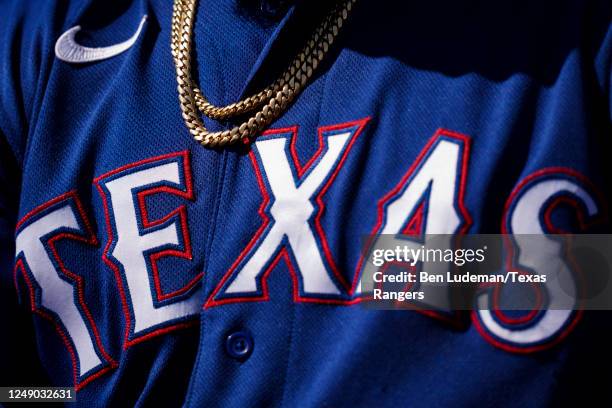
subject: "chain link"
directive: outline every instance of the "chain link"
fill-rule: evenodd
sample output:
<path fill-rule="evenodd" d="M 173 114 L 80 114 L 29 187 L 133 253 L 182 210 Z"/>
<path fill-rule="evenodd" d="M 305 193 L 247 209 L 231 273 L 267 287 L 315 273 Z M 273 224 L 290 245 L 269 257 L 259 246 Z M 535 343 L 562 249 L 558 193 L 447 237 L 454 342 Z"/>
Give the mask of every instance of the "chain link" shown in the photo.
<path fill-rule="evenodd" d="M 171 51 L 176 69 L 178 96 L 183 118 L 189 131 L 197 142 L 207 147 L 221 147 L 242 140 L 250 140 L 281 115 L 306 84 L 325 57 L 357 0 L 347 0 L 336 5 L 315 31 L 300 52 L 282 75 L 270 85 L 258 93 L 226 106 L 219 107 L 212 104 L 207 100 L 192 78 L 191 62 L 192 34 L 197 0 L 174 0 L 172 20 Z M 214 120 L 224 120 L 248 113 L 252 114 L 247 120 L 231 129 L 218 132 L 209 132 L 200 118 L 200 113 Z"/>

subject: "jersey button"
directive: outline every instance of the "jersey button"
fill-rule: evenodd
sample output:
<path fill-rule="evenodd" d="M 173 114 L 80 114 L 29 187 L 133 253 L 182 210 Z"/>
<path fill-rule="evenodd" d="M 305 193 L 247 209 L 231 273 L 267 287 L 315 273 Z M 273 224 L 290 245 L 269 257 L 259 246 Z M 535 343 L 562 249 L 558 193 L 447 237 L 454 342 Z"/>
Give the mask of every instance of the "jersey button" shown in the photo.
<path fill-rule="evenodd" d="M 229 356 L 235 359 L 243 361 L 247 359 L 252 352 L 254 345 L 253 338 L 248 332 L 244 331 L 237 331 L 228 335 L 226 339 L 226 350 Z"/>

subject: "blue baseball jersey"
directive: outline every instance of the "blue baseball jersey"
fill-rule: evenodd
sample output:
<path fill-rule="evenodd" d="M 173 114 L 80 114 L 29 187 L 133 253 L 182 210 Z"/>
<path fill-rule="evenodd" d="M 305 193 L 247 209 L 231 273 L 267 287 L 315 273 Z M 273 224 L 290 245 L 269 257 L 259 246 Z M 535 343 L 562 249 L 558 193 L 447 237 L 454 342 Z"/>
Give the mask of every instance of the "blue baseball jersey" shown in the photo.
<path fill-rule="evenodd" d="M 578 401 L 610 405 L 609 378 L 601 375 L 612 366 L 610 314 L 546 309 L 513 317 L 491 309 L 455 312 L 370 310 L 361 306 L 362 238 L 369 234 L 411 234 L 609 232 L 609 222 L 612 52 L 612 4 L 609 0 L 389 1 L 359 0 L 319 69 L 288 109 L 251 143 L 211 150 L 196 144 L 183 122 L 178 100 L 176 73 L 170 51 L 172 2 L 168 0 L 99 1 L 0 0 L 0 34 L 0 385 L 76 386 L 77 406 L 285 406 L 540 407 Z M 280 75 L 330 8 L 327 1 L 200 0 L 197 4 L 193 43 L 193 76 L 210 102 L 224 106 L 264 88 Z M 229 129 L 234 123 L 205 120 L 211 130 Z M 493 295 L 484 288 L 479 299 L 493 305 Z"/>

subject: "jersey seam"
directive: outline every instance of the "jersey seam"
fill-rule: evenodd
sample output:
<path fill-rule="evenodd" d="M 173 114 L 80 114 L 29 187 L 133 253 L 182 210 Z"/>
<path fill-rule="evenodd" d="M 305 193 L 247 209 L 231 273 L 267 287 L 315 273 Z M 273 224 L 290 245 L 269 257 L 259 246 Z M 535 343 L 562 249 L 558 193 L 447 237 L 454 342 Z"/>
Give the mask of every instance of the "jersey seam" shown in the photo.
<path fill-rule="evenodd" d="M 201 362 L 204 354 L 201 349 L 203 339 L 205 335 L 204 312 L 203 305 L 207 301 L 209 287 L 211 282 L 210 275 L 208 266 L 211 252 L 212 252 L 212 244 L 215 238 L 219 214 L 219 204 L 223 196 L 224 184 L 222 181 L 225 177 L 228 156 L 226 151 L 222 151 L 217 167 L 219 176 L 215 180 L 215 195 L 212 203 L 214 210 L 213 216 L 211 218 L 211 227 L 208 232 L 206 246 L 204 252 L 204 272 L 202 280 L 203 303 L 198 313 L 200 325 L 197 356 L 187 391 L 184 406 L 190 406 L 193 396 L 195 384 L 201 370 Z M 225 78 L 222 74 L 222 80 L 220 81 L 221 87 L 221 93 L 225 101 L 227 97 Z M 219 55 L 219 50 L 215 41 L 213 41 L 213 45 L 217 59 Z"/>

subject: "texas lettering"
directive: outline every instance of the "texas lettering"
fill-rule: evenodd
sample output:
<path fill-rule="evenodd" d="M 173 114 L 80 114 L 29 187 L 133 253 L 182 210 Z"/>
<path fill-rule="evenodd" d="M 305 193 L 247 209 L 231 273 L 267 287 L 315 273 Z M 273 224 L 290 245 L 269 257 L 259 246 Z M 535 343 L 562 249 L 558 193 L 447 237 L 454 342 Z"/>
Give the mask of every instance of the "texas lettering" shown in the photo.
<path fill-rule="evenodd" d="M 172 152 L 130 163 L 95 177 L 92 186 L 99 195 L 92 197 L 104 210 L 104 219 L 90 219 L 91 209 L 84 206 L 80 192 L 68 185 L 66 192 L 43 203 L 23 216 L 16 229 L 15 283 L 29 292 L 32 311 L 52 320 L 74 358 L 76 385 L 81 386 L 116 366 L 115 359 L 106 352 L 105 337 L 90 311 L 95 300 L 85 297 L 83 271 L 66 269 L 65 256 L 57 245 L 65 242 L 98 248 L 98 257 L 115 279 L 117 295 L 124 313 L 122 325 L 124 348 L 183 327 L 203 310 L 235 302 L 265 301 L 271 297 L 293 296 L 288 293 L 265 294 L 268 266 L 275 262 L 290 262 L 294 281 L 294 300 L 336 306 L 351 306 L 373 295 L 361 290 L 361 276 L 368 259 L 358 259 L 348 271 L 340 271 L 334 260 L 342 255 L 330 252 L 327 237 L 339 231 L 326 231 L 319 220 L 336 204 L 325 193 L 336 184 L 352 180 L 350 161 L 353 147 L 362 141 L 369 118 L 319 128 L 319 149 L 305 165 L 299 163 L 292 147 L 298 128 L 278 129 L 266 132 L 256 140 L 247 159 L 264 198 L 261 209 L 262 225 L 227 267 L 222 279 L 205 294 L 200 284 L 201 274 L 171 291 L 164 290 L 159 278 L 164 259 L 180 258 L 188 266 L 193 256 L 190 209 L 197 201 L 189 151 Z M 362 235 L 400 235 L 409 230 L 421 234 L 455 234 L 469 232 L 473 219 L 464 205 L 468 176 L 471 140 L 468 136 L 441 128 L 423 145 L 420 155 L 405 162 L 405 174 L 388 174 L 396 186 L 379 196 L 371 196 L 371 211 L 378 213 L 374 225 L 360 225 Z M 543 168 L 522 179 L 508 198 L 502 224 L 506 234 L 545 233 L 551 228 L 541 217 L 554 203 L 550 197 L 569 196 L 588 212 L 585 217 L 596 216 L 601 211 L 585 178 L 573 170 L 565 168 Z M 554 340 L 574 318 L 572 311 L 551 310 L 534 325 L 523 324 L 511 330 L 501 327 L 491 315 L 491 290 L 484 290 L 478 295 L 479 309 L 473 318 L 491 339 L 519 348 Z M 151 217 L 148 199 L 154 196 L 175 206 L 162 216 Z M 424 281 L 419 290 L 424 293 L 425 309 L 428 294 L 446 290 Z M 521 265 L 536 273 L 547 265 Z M 550 251 L 560 250 L 558 241 L 550 241 Z M 94 231 L 106 231 L 103 241 Z M 353 237 L 355 246 L 361 245 L 358 234 Z M 527 253 L 531 248 L 525 247 L 516 252 Z M 556 301 L 553 296 L 549 301 L 553 310 Z M 572 273 L 568 265 L 565 272 L 569 277 Z"/>

